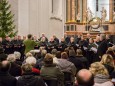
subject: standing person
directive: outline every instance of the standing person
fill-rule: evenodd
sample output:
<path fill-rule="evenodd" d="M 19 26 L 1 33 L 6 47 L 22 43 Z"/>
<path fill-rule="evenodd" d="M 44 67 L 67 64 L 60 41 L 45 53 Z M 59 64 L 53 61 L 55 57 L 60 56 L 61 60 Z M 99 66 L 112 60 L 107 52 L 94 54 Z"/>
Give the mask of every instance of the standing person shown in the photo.
<path fill-rule="evenodd" d="M 12 42 L 13 46 L 13 50 L 15 51 L 19 51 L 18 42 L 18 37 L 16 35 L 11 42 Z"/>
<path fill-rule="evenodd" d="M 89 33 L 87 33 L 87 37 L 86 40 L 89 44 L 89 39 L 91 38 L 91 34 Z"/>
<path fill-rule="evenodd" d="M 68 42 L 68 47 L 73 47 L 75 51 L 77 48 L 74 37 L 71 37 L 70 40 L 69 44 Z"/>
<path fill-rule="evenodd" d="M 53 35 L 54 41 L 55 41 L 58 46 L 59 44 L 59 39 L 55 36 L 57 35 Z"/>
<path fill-rule="evenodd" d="M 7 37 L 3 40 L 2 45 L 3 43 L 3 49 L 4 47 L 5 51 L 4 50 L 5 54 L 9 54 L 13 53 L 13 48 L 10 37 L 6 36 Z"/>
<path fill-rule="evenodd" d="M 48 52 L 51 52 L 53 48 L 54 50 L 56 47 L 57 46 L 55 41 L 53 37 L 51 37 L 49 42 L 48 43 Z"/>
<path fill-rule="evenodd" d="M 64 51 L 65 49 L 66 47 L 67 49 L 67 44 L 64 38 L 65 37 L 62 37 L 58 47 L 59 52 L 60 51 Z"/>
<path fill-rule="evenodd" d="M 42 35 L 39 40 L 41 41 L 42 38 L 45 37 L 45 41 L 48 42 L 48 38 L 46 37 L 44 33 L 42 33 Z"/>
<path fill-rule="evenodd" d="M 101 34 L 100 36 L 100 40 L 101 42 L 97 50 L 97 53 L 100 58 L 102 57 L 100 56 L 103 56 L 106 52 L 108 48 L 107 46 L 106 35 L 105 34 Z"/>
<path fill-rule="evenodd" d="M 23 42 L 25 46 L 25 53 L 30 52 L 28 51 L 33 50 L 36 44 L 36 42 L 32 40 L 32 35 L 30 34 L 28 34 L 28 39 Z"/>
<path fill-rule="evenodd" d="M 67 44 L 70 42 L 70 37 L 66 35 L 68 34 L 66 33 L 64 33 L 64 37 Z"/>

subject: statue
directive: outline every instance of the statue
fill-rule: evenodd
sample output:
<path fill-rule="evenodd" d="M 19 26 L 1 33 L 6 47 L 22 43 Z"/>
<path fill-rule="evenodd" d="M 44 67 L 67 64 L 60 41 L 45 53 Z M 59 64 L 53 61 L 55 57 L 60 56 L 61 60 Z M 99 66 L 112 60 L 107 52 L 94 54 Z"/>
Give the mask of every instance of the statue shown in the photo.
<path fill-rule="evenodd" d="M 87 18 L 88 23 L 93 17 L 93 14 L 89 7 L 88 8 L 86 12 L 87 16 L 86 15 Z"/>
<path fill-rule="evenodd" d="M 115 22 L 115 11 L 113 11 L 113 22 Z"/>
<path fill-rule="evenodd" d="M 107 12 L 105 8 L 103 7 L 102 6 L 101 16 L 102 22 L 106 22 L 105 21 L 107 15 Z"/>
<path fill-rule="evenodd" d="M 78 11 L 77 17 L 76 15 L 77 21 L 78 22 L 80 22 L 80 13 Z"/>

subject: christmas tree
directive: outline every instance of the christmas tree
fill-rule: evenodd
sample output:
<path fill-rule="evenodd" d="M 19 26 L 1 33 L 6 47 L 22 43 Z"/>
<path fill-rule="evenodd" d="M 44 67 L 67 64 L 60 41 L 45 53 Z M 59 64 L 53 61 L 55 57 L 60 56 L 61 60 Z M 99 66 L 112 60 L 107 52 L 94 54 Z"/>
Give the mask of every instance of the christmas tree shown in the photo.
<path fill-rule="evenodd" d="M 14 16 L 10 10 L 11 6 L 7 0 L 0 0 L 0 37 L 5 38 L 7 36 L 11 37 L 15 36 L 17 32 L 14 32 L 15 27 L 13 18 Z"/>

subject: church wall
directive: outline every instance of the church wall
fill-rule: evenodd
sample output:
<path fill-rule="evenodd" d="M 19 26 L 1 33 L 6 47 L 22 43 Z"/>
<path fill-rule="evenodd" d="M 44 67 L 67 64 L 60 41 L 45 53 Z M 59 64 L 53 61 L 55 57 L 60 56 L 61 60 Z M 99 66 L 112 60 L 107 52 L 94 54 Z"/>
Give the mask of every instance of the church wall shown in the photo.
<path fill-rule="evenodd" d="M 14 23 L 16 26 L 15 30 L 17 31 L 18 29 L 18 0 L 8 0 L 9 2 L 10 5 L 11 3 L 11 9 L 9 10 L 11 10 L 14 15 L 15 13 L 14 17 L 14 21 L 16 21 Z"/>
<path fill-rule="evenodd" d="M 65 19 L 65 13 L 64 13 L 66 9 L 64 8 L 65 6 L 65 0 L 59 0 L 59 5 L 56 5 L 60 8 L 54 8 L 54 10 L 55 14 L 58 14 L 56 15 L 52 15 L 51 11 L 52 9 L 52 5 L 51 1 L 53 0 L 33 0 L 35 1 L 31 0 L 9 0 L 12 6 L 12 11 L 15 15 L 15 20 L 16 28 L 18 31 L 18 35 L 25 36 L 30 33 L 37 36 L 37 37 L 41 36 L 42 33 L 45 33 L 48 38 L 52 37 L 51 36 L 51 35 L 56 34 L 60 39 L 63 35 Z M 54 6 L 57 3 L 57 0 L 56 1 L 56 3 L 54 1 Z M 54 17 L 58 18 L 60 19 L 55 19 Z"/>

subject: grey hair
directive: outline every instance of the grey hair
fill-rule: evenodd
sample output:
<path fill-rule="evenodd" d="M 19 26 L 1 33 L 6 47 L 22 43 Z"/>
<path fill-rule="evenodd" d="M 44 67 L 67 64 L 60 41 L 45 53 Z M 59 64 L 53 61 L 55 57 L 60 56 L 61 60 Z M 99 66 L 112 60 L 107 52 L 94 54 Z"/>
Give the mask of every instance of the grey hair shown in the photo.
<path fill-rule="evenodd" d="M 21 53 L 16 51 L 14 53 L 16 59 L 20 59 L 21 55 Z"/>
<path fill-rule="evenodd" d="M 11 62 L 15 62 L 16 60 L 16 58 L 14 54 L 9 54 L 7 58 L 8 61 Z"/>
<path fill-rule="evenodd" d="M 35 57 L 31 56 L 33 57 L 29 57 L 25 60 L 27 64 L 35 65 L 37 61 Z"/>

